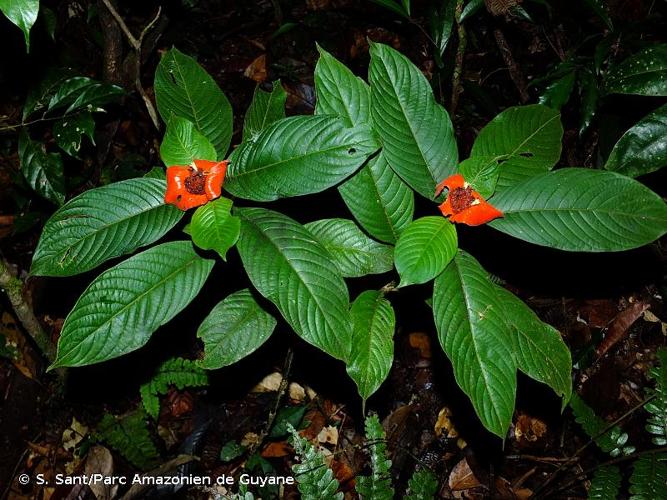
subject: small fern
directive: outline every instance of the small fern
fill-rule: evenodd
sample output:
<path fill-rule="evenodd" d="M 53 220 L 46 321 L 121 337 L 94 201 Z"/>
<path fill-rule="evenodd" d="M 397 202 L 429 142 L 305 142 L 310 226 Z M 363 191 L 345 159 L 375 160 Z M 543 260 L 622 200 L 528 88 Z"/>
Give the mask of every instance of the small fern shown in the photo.
<path fill-rule="evenodd" d="M 365 421 L 366 440 L 371 460 L 371 476 L 358 476 L 356 479 L 356 489 L 361 499 L 382 500 L 389 500 L 393 499 L 394 491 L 391 485 L 390 473 L 391 461 L 387 459 L 385 443 L 386 439 L 384 430 L 377 416 L 378 415 L 369 415 Z"/>
<path fill-rule="evenodd" d="M 650 500 L 663 499 L 667 498 L 667 453 L 654 453 L 640 457 L 634 462 L 633 471 L 630 477 L 630 486 L 631 500 Z"/>
<path fill-rule="evenodd" d="M 647 390 L 648 396 L 654 396 L 653 400 L 645 405 L 645 409 L 651 414 L 647 421 L 646 430 L 653 435 L 652 442 L 659 446 L 667 445 L 667 349 L 659 349 L 658 354 L 659 365 L 651 370 L 651 374 L 656 384 L 655 389 Z"/>
<path fill-rule="evenodd" d="M 331 469 L 325 464 L 323 454 L 316 449 L 308 440 L 300 436 L 291 424 L 288 424 L 288 428 L 293 438 L 295 451 L 301 463 L 293 465 L 292 469 L 295 474 L 295 478 L 303 500 L 342 500 L 344 497 L 343 493 L 337 491 L 339 487 L 339 483 L 335 478 Z"/>
<path fill-rule="evenodd" d="M 147 426 L 145 414 L 141 409 L 121 418 L 106 414 L 98 425 L 95 437 L 99 440 L 107 443 L 129 462 L 140 469 L 145 469 L 154 464 L 159 456 Z"/>
<path fill-rule="evenodd" d="M 618 467 L 611 465 L 599 467 L 595 473 L 591 481 L 591 486 L 588 493 L 588 500 L 606 500 L 618 498 L 622 479 L 620 471 Z"/>
<path fill-rule="evenodd" d="M 438 483 L 436 476 L 432 472 L 427 469 L 423 469 L 419 470 L 415 470 L 408 484 L 408 491 L 406 497 L 405 495 L 406 500 L 429 500 L 433 499 L 437 491 Z"/>
<path fill-rule="evenodd" d="M 157 420 L 160 406 L 159 395 L 167 393 L 170 385 L 175 385 L 178 389 L 182 389 L 186 387 L 204 386 L 208 384 L 208 377 L 206 371 L 197 365 L 196 361 L 179 358 L 173 358 L 164 362 L 158 369 L 151 380 L 141 386 L 140 391 L 143 405 L 147 412 L 153 419 Z"/>

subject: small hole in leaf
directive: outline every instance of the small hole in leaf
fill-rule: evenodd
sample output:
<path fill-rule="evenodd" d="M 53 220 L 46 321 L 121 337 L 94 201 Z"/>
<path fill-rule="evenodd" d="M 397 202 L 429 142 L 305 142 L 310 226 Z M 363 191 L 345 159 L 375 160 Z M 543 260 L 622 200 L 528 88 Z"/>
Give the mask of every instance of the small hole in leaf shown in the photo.
<path fill-rule="evenodd" d="M 530 152 L 521 152 L 523 153 L 519 153 L 519 155 L 526 158 L 530 158 L 534 156 L 534 154 Z"/>
<path fill-rule="evenodd" d="M 348 150 L 348 154 L 352 155 L 356 153 L 357 152 L 356 148 L 351 148 Z"/>

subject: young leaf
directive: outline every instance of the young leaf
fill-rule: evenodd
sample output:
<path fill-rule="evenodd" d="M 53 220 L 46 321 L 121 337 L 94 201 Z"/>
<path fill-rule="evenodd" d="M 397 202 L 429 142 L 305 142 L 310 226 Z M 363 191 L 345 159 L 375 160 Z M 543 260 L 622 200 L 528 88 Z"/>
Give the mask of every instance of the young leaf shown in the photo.
<path fill-rule="evenodd" d="M 200 290 L 213 267 L 214 261 L 202 259 L 194 251 L 190 242 L 177 241 L 159 245 L 133 256 L 101 274 L 88 287 L 80 297 L 65 321 L 58 344 L 57 357 L 50 369 L 62 366 L 81 366 L 100 362 L 117 357 L 142 347 L 158 327 L 168 322 L 190 303 Z"/>
<path fill-rule="evenodd" d="M 605 81 L 607 93 L 634 94 L 652 96 L 667 96 L 667 44 L 655 44 L 631 56 L 616 66 L 612 67 L 608 73 Z"/>
<path fill-rule="evenodd" d="M 556 164 L 560 157 L 563 132 L 559 112 L 541 104 L 518 106 L 509 108 L 499 114 L 481 130 L 473 145 L 470 156 L 508 156 L 507 160 L 501 165 L 498 187 L 506 187 L 549 170 Z"/>
<path fill-rule="evenodd" d="M 338 189 L 345 203 L 352 214 L 362 227 L 371 235 L 379 240 L 389 243 L 395 243 L 403 229 L 412 221 L 414 209 L 414 193 L 393 171 L 387 163 L 382 151 L 351 178 L 341 185 Z"/>
<path fill-rule="evenodd" d="M 14 24 L 23 32 L 26 45 L 26 51 L 29 52 L 30 44 L 30 31 L 36 20 L 37 20 L 40 4 L 39 0 L 0 0 L 0 11 Z"/>
<path fill-rule="evenodd" d="M 157 462 L 159 455 L 148 429 L 144 411 L 135 411 L 128 415 L 120 418 L 106 413 L 97 427 L 96 438 L 106 442 L 134 466 L 145 470 Z"/>
<path fill-rule="evenodd" d="M 53 135 L 57 144 L 64 152 L 73 157 L 77 158 L 82 145 L 83 136 L 86 135 L 94 146 L 94 136 L 95 122 L 90 112 L 85 111 L 72 115 L 67 115 L 61 119 L 56 121 L 53 126 Z"/>
<path fill-rule="evenodd" d="M 364 402 L 378 389 L 388 375 L 393 361 L 393 354 L 394 350 L 393 337 L 395 326 L 395 314 L 390 302 L 383 298 L 382 292 L 369 290 L 361 293 L 352 304 L 351 311 L 353 325 L 352 348 L 347 368 L 347 372 L 357 385 L 359 394 Z"/>
<path fill-rule="evenodd" d="M 502 306 L 497 297 L 496 286 L 489 279 L 488 275 L 475 259 L 466 253 L 459 251 L 454 259 L 435 280 L 433 299 L 433 313 L 441 346 L 452 363 L 456 381 L 470 399 L 477 414 L 486 428 L 503 439 L 510 425 L 514 407 L 516 388 L 516 366 L 512 353 L 512 338 L 504 319 Z"/>
<path fill-rule="evenodd" d="M 396 245 L 395 252 L 395 265 L 401 279 L 399 286 L 424 283 L 434 278 L 442 272 L 455 255 L 458 246 L 457 233 L 453 224 L 443 217 L 437 216 L 428 216 L 413 221 L 402 233 Z"/>
<path fill-rule="evenodd" d="M 314 78 L 317 97 L 315 114 L 322 115 L 337 115 L 345 121 L 348 127 L 370 123 L 370 93 L 369 86 L 360 78 L 356 76 L 347 67 L 318 45 L 318 50 L 320 54 L 315 70 Z"/>
<path fill-rule="evenodd" d="M 334 475 L 332 470 L 325 464 L 323 454 L 316 449 L 309 441 L 300 436 L 292 426 L 288 424 L 288 429 L 292 435 L 294 443 L 294 448 L 301 463 L 292 465 L 292 469 L 295 475 L 299 491 L 303 500 L 343 500 L 344 496 L 342 492 L 337 492 L 339 484 Z"/>
<path fill-rule="evenodd" d="M 233 364 L 249 355 L 261 346 L 270 336 L 274 330 L 277 323 L 275 319 L 258 304 L 249 290 L 246 289 L 233 293 L 217 304 L 204 320 L 197 331 L 197 335 L 204 342 L 205 348 L 204 356 L 199 365 L 206 369 L 216 369 Z"/>
<path fill-rule="evenodd" d="M 210 202 L 198 208 L 193 215 L 189 228 L 190 234 L 195 245 L 205 250 L 215 250 L 225 261 L 227 251 L 237 242 L 240 231 L 240 220 L 235 216 L 231 215 L 232 201 L 226 198 L 222 197 Z"/>
<path fill-rule="evenodd" d="M 659 365 L 651 370 L 651 375 L 656 384 L 655 388 L 648 391 L 649 395 L 654 396 L 653 400 L 646 404 L 645 408 L 650 415 L 647 421 L 646 430 L 653 435 L 652 442 L 658 446 L 663 446 L 667 445 L 667 349 L 662 348 L 657 351 Z"/>
<path fill-rule="evenodd" d="M 578 168 L 565 168 L 528 179 L 516 185 L 500 191 L 492 198 L 491 203 L 504 213 L 504 217 L 493 221 L 489 224 L 496 229 L 529 242 L 562 250 L 596 252 L 625 250 L 642 246 L 655 240 L 667 232 L 667 206 L 660 197 L 641 184 L 625 176 L 611 172 Z"/>
<path fill-rule="evenodd" d="M 207 160 L 215 161 L 217 158 L 215 149 L 209 140 L 197 130 L 195 126 L 191 121 L 177 116 L 173 116 L 168 123 L 166 132 L 160 147 L 160 155 L 166 166 L 183 165 L 188 165 L 192 164 L 194 159 Z"/>
<path fill-rule="evenodd" d="M 446 110 L 436 102 L 430 85 L 422 72 L 403 55 L 386 45 L 371 42 L 370 50 L 371 60 L 369 71 L 369 79 L 371 86 L 371 113 L 374 127 L 380 136 L 383 144 L 383 153 L 389 165 L 408 185 L 428 199 L 433 199 L 436 185 L 451 174 L 455 173 L 458 157 L 452 124 Z"/>
<path fill-rule="evenodd" d="M 628 439 L 628 434 L 621 431 L 620 427 L 616 426 L 609 428 L 609 424 L 604 420 L 596 415 L 592 409 L 574 392 L 569 400 L 569 405 L 573 412 L 577 423 L 580 424 L 586 433 L 597 445 L 600 449 L 614 457 L 621 455 L 628 455 L 634 452 L 635 448 L 626 444 Z"/>
<path fill-rule="evenodd" d="M 273 82 L 272 92 L 267 92 L 256 86 L 253 98 L 244 118 L 243 137 L 243 141 L 254 141 L 258 135 L 272 123 L 281 119 L 285 118 L 285 106 L 287 95 L 279 80 Z"/>
<path fill-rule="evenodd" d="M 33 257 L 31 274 L 43 276 L 70 276 L 90 270 L 109 259 L 132 252 L 157 240 L 179 222 L 183 215 L 182 211 L 164 204 L 165 180 L 139 178 L 114 183 L 87 191 L 72 199 L 54 213 L 46 223 Z"/>
<path fill-rule="evenodd" d="M 667 453 L 653 453 L 639 457 L 633 464 L 633 470 L 629 480 L 630 482 L 630 490 L 632 500 L 653 500 L 663 498 L 667 498 Z"/>
<path fill-rule="evenodd" d="M 576 73 L 574 70 L 570 72 L 550 83 L 539 98 L 539 103 L 559 111 L 568 101 L 573 90 L 576 78 Z"/>
<path fill-rule="evenodd" d="M 432 500 L 437 492 L 438 483 L 437 478 L 434 473 L 427 469 L 415 470 L 409 482 L 409 487 L 407 495 L 405 497 L 406 500 Z"/>
<path fill-rule="evenodd" d="M 642 119 L 622 136 L 614 147 L 604 167 L 605 169 L 617 172 L 631 177 L 635 177 L 656 171 L 667 165 L 667 103 Z"/>
<path fill-rule="evenodd" d="M 391 484 L 391 478 L 390 474 L 391 462 L 387 457 L 386 442 L 386 435 L 377 415 L 369 415 L 365 420 L 365 430 L 366 434 L 365 439 L 371 459 L 371 476 L 358 476 L 356 479 L 356 489 L 359 495 L 362 500 L 392 500 L 394 497 L 394 491 Z"/>
<path fill-rule="evenodd" d="M 458 169 L 468 183 L 484 198 L 489 198 L 494 193 L 500 173 L 500 168 L 499 159 L 496 157 L 479 156 L 466 159 L 459 164 Z"/>
<path fill-rule="evenodd" d="M 40 195 L 58 205 L 63 205 L 65 197 L 65 190 L 64 173 L 62 159 L 59 153 L 47 153 L 44 144 L 31 140 L 26 131 L 22 129 L 20 133 L 18 146 L 21 171 L 33 190 Z"/>
<path fill-rule="evenodd" d="M 619 468 L 613 465 L 607 465 L 599 468 L 594 474 L 588 494 L 588 500 L 607 500 L 619 497 L 622 478 Z"/>
<path fill-rule="evenodd" d="M 349 307 L 349 294 L 343 278 L 335 267 L 331 266 L 331 256 L 302 225 L 282 214 L 261 208 L 243 208 L 236 211 L 241 220 L 241 233 L 237 246 L 244 267 L 255 288 L 265 297 L 274 303 L 294 331 L 304 339 L 334 357 L 346 361 L 349 357 L 352 329 Z"/>
<path fill-rule="evenodd" d="M 225 158 L 230 143 L 233 130 L 232 111 L 230 103 L 211 76 L 192 58 L 172 47 L 162 58 L 156 70 L 154 88 L 158 111 L 167 124 L 173 115 L 184 118 L 194 123 L 198 131 L 202 134 L 213 144 L 219 158 Z"/>
<path fill-rule="evenodd" d="M 374 135 L 368 126 L 348 128 L 342 119 L 329 116 L 294 116 L 275 122 L 260 134 L 254 142 L 244 143 L 234 151 L 226 176 L 225 188 L 235 196 L 256 201 L 271 201 L 281 198 L 320 192 L 340 182 L 357 170 L 379 147 Z"/>
<path fill-rule="evenodd" d="M 391 246 L 381 244 L 371 239 L 363 233 L 353 221 L 346 219 L 323 219 L 305 225 L 318 242 L 330 253 L 332 260 L 344 277 L 359 277 L 371 274 L 378 274 L 390 271 L 393 267 L 393 250 Z"/>

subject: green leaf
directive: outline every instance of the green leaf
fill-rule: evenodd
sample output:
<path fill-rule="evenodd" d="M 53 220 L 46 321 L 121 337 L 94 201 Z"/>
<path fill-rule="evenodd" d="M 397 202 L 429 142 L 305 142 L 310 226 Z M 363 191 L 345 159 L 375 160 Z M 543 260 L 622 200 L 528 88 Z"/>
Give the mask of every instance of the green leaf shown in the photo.
<path fill-rule="evenodd" d="M 579 72 L 579 77 L 581 108 L 581 123 L 579 131 L 581 136 L 589 127 L 597 110 L 599 95 L 598 82 L 593 72 L 587 69 L 584 69 Z"/>
<path fill-rule="evenodd" d="M 254 142 L 244 143 L 234 151 L 226 176 L 225 189 L 237 197 L 258 201 L 272 201 L 277 199 L 320 192 L 339 183 L 358 169 L 379 146 L 370 128 L 365 125 L 349 129 L 341 118 L 328 116 L 294 116 L 275 122 L 260 134 Z"/>
<path fill-rule="evenodd" d="M 276 306 L 295 332 L 305 340 L 336 358 L 344 361 L 349 358 L 352 325 L 349 309 L 349 294 L 343 278 L 335 267 L 331 266 L 331 258 L 328 252 L 314 240 L 310 232 L 300 224 L 286 216 L 273 211 L 257 208 L 246 208 L 236 210 L 242 222 L 241 233 L 237 247 L 248 276 L 256 289 Z"/>
<path fill-rule="evenodd" d="M 159 455 L 147 426 L 146 417 L 143 411 L 135 411 L 121 418 L 106 413 L 98 425 L 96 434 L 98 439 L 106 442 L 130 463 L 140 469 L 147 469 L 157 463 Z"/>
<path fill-rule="evenodd" d="M 498 115 L 481 130 L 473 145 L 470 156 L 508 156 L 507 160 L 502 165 L 497 187 L 506 187 L 549 170 L 558 162 L 561 154 L 561 143 L 563 132 L 559 112 L 541 104 L 511 107 Z"/>
<path fill-rule="evenodd" d="M 314 237 L 330 254 L 333 262 L 344 277 L 359 277 L 371 274 L 378 274 L 390 271 L 393 267 L 393 250 L 391 246 L 381 244 L 371 239 L 363 233 L 353 221 L 346 219 L 323 219 L 304 225 Z"/>
<path fill-rule="evenodd" d="M 236 217 L 231 215 L 232 201 L 226 198 L 221 197 L 206 204 L 198 208 L 193 215 L 189 228 L 189 232 L 195 245 L 205 250 L 215 250 L 225 261 L 227 251 L 237 242 L 240 231 L 240 220 Z"/>
<path fill-rule="evenodd" d="M 390 302 L 384 298 L 381 292 L 369 290 L 361 293 L 352 304 L 351 311 L 353 325 L 352 350 L 347 368 L 347 372 L 357 385 L 359 394 L 364 402 L 379 388 L 389 374 L 393 360 L 394 349 L 393 338 L 395 326 L 395 314 Z"/>
<path fill-rule="evenodd" d="M 383 143 L 383 153 L 389 165 L 409 186 L 428 199 L 433 199 L 436 185 L 441 181 L 455 172 L 458 156 L 452 124 L 446 110 L 436 102 L 430 85 L 423 73 L 403 55 L 386 45 L 371 42 L 370 50 L 371 60 L 369 71 L 369 81 L 371 85 L 371 113 L 374 126 Z"/>
<path fill-rule="evenodd" d="M 412 221 L 414 210 L 414 193 L 394 172 L 388 165 L 382 152 L 342 185 L 338 189 L 345 203 L 352 214 L 362 227 L 372 236 L 387 243 L 395 243 L 403 229 Z"/>
<path fill-rule="evenodd" d="M 319 115 L 336 115 L 342 118 L 349 127 L 370 123 L 370 90 L 368 85 L 360 78 L 354 75 L 351 70 L 318 45 L 320 56 L 317 63 L 314 76 L 317 99 L 315 113 Z"/>
<path fill-rule="evenodd" d="M 655 240 L 667 232 L 667 206 L 658 195 L 636 181 L 625 176 L 606 171 L 574 168 L 566 168 L 534 177 L 514 186 L 498 192 L 490 202 L 504 213 L 504 217 L 490 222 L 491 226 L 503 232 L 532 243 L 568 251 L 600 252 L 625 250 L 642 246 Z"/>
<path fill-rule="evenodd" d="M 34 254 L 31 271 L 31 275 L 52 276 L 70 276 L 87 271 L 112 258 L 132 252 L 159 239 L 181 220 L 184 212 L 163 203 L 163 198 L 166 185 L 165 180 L 137 178 L 111 184 L 87 191 L 69 201 L 52 215 L 45 226 Z"/>
<path fill-rule="evenodd" d="M 78 76 L 70 78 L 60 83 L 56 91 L 52 96 L 47 107 L 49 112 L 67 107 L 65 114 L 86 108 L 89 111 L 96 111 L 99 107 L 115 100 L 125 94 L 125 91 L 120 87 L 106 83 L 99 82 L 90 78 Z"/>
<path fill-rule="evenodd" d="M 633 464 L 633 469 L 630 479 L 630 500 L 653 500 L 663 498 L 667 498 L 667 453 L 653 453 L 639 457 Z"/>
<path fill-rule="evenodd" d="M 249 289 L 243 289 L 228 296 L 216 305 L 202 323 L 197 331 L 197 335 L 204 342 L 205 348 L 204 356 L 200 363 L 203 368 L 210 369 L 216 369 L 231 365 L 244 358 L 259 348 L 270 336 L 274 330 L 277 323 L 275 319 L 258 304 Z"/>
<path fill-rule="evenodd" d="M 85 111 L 77 114 L 64 116 L 62 119 L 56 121 L 53 126 L 53 135 L 57 144 L 64 152 L 73 157 L 77 158 L 82 145 L 83 136 L 86 135 L 94 146 L 94 136 L 95 122 L 90 112 Z"/>
<path fill-rule="evenodd" d="M 427 216 L 413 221 L 400 236 L 395 249 L 395 265 L 401 279 L 399 286 L 424 283 L 434 278 L 442 272 L 455 255 L 458 246 L 457 233 L 454 225 L 445 218 L 440 216 Z"/>
<path fill-rule="evenodd" d="M 371 476 L 357 476 L 356 481 L 356 489 L 359 495 L 362 500 L 392 500 L 394 497 L 394 490 L 391 483 L 391 460 L 388 459 L 386 445 L 386 435 L 377 415 L 373 414 L 366 417 L 365 422 L 365 440 L 370 457 L 371 467 Z"/>
<path fill-rule="evenodd" d="M 542 93 L 539 98 L 539 103 L 559 111 L 569 100 L 576 80 L 576 71 L 572 71 L 550 83 Z"/>
<path fill-rule="evenodd" d="M 199 292 L 213 267 L 214 261 L 202 259 L 194 251 L 190 242 L 177 241 L 159 245 L 133 256 L 99 275 L 82 294 L 65 320 L 59 341 L 57 357 L 50 369 L 63 366 L 82 366 L 100 362 L 120 356 L 142 347 L 158 327 L 168 322 L 190 303 Z"/>
<path fill-rule="evenodd" d="M 433 299 L 433 313 L 441 346 L 452 363 L 457 383 L 470 399 L 483 425 L 490 431 L 504 439 L 512 419 L 516 389 L 516 366 L 511 349 L 512 339 L 504 319 L 502 306 L 497 297 L 496 286 L 489 279 L 488 275 L 475 259 L 466 253 L 459 251 L 455 258 L 435 280 Z"/>
<path fill-rule="evenodd" d="M 65 184 L 63 162 L 59 153 L 47 153 L 44 144 L 30 139 L 25 129 L 21 129 L 18 146 L 21 171 L 30 186 L 36 193 L 58 205 L 63 205 L 65 197 Z"/>
<path fill-rule="evenodd" d="M 184 118 L 194 123 L 199 132 L 205 136 L 214 146 L 219 158 L 224 158 L 229 147 L 233 131 L 232 108 L 227 98 L 210 75 L 192 58 L 172 47 L 162 58 L 156 70 L 154 88 L 158 111 L 167 124 L 173 115 Z"/>
<path fill-rule="evenodd" d="M 647 390 L 648 396 L 653 396 L 653 400 L 648 402 L 644 407 L 650 416 L 647 420 L 646 429 L 648 433 L 652 435 L 652 442 L 658 446 L 663 446 L 667 445 L 667 349 L 661 347 L 657 353 L 659 364 L 650 371 L 651 378 L 655 380 L 655 388 Z"/>
<path fill-rule="evenodd" d="M 160 147 L 160 155 L 166 166 L 182 165 L 191 165 L 194 159 L 208 160 L 215 161 L 217 158 L 215 149 L 209 140 L 197 130 L 194 124 L 188 120 L 174 115 L 169 121 L 166 132 Z"/>
<path fill-rule="evenodd" d="M 300 406 L 284 407 L 279 410 L 275 419 L 275 423 L 270 432 L 268 438 L 283 438 L 289 434 L 289 426 L 298 427 L 302 420 L 306 410 L 306 405 Z"/>
<path fill-rule="evenodd" d="M 254 141 L 259 134 L 271 124 L 285 117 L 285 106 L 287 95 L 279 80 L 273 82 L 272 92 L 267 92 L 256 86 L 252 101 L 247 111 L 244 119 L 243 136 L 243 141 Z"/>
<path fill-rule="evenodd" d="M 50 100 L 62 83 L 72 76 L 72 71 L 68 69 L 48 69 L 44 77 L 37 84 L 30 88 L 27 95 L 23 110 L 22 118 L 24 122 L 31 115 L 36 112 L 45 110 Z"/>
<path fill-rule="evenodd" d="M 606 89 L 608 93 L 633 94 L 652 96 L 667 96 L 667 44 L 655 44 L 631 56 L 616 66 L 612 67 L 606 76 Z"/>
<path fill-rule="evenodd" d="M 432 500 L 436 496 L 438 485 L 438 480 L 434 473 L 427 469 L 414 470 L 415 471 L 409 481 L 409 488 L 404 500 Z"/>
<path fill-rule="evenodd" d="M 588 493 L 588 500 L 607 500 L 619 497 L 622 478 L 619 468 L 613 465 L 607 465 L 599 467 L 594 473 Z"/>
<path fill-rule="evenodd" d="M 294 427 L 288 424 L 288 429 L 292 435 L 295 451 L 301 463 L 294 464 L 292 468 L 302 500 L 343 500 L 344 496 L 343 492 L 337 492 L 339 484 L 334 475 L 332 470 L 326 465 L 323 453 L 316 448 L 307 440 L 299 435 L 294 428 Z"/>
<path fill-rule="evenodd" d="M 642 119 L 622 136 L 614 147 L 605 165 L 605 169 L 617 172 L 631 177 L 635 177 L 656 171 L 667 165 L 667 103 Z"/>
<path fill-rule="evenodd" d="M 498 157 L 479 156 L 466 159 L 458 165 L 458 169 L 468 183 L 484 198 L 489 198 L 495 191 L 496 186 L 500 173 L 500 165 Z"/>
<path fill-rule="evenodd" d="M 614 29 L 612 21 L 609 15 L 607 6 L 605 0 L 584 0 L 584 2 L 605 24 L 609 28 L 612 32 Z"/>
<path fill-rule="evenodd" d="M 0 11 L 14 24 L 23 32 L 26 45 L 26 51 L 29 52 L 30 44 L 30 31 L 37 19 L 40 5 L 39 0 L 0 0 Z"/>
<path fill-rule="evenodd" d="M 563 407 L 569 401 L 572 391 L 571 373 L 572 363 L 570 351 L 564 343 L 559 332 L 549 325 L 541 321 L 533 311 L 517 297 L 507 290 L 498 286 L 496 292 L 506 322 L 512 335 L 514 357 L 518 368 L 532 378 L 548 385 L 563 399 Z"/>
<path fill-rule="evenodd" d="M 459 21 L 461 23 L 479 11 L 485 4 L 484 0 L 468 0 L 468 1 L 462 11 Z"/>
<path fill-rule="evenodd" d="M 372 2 L 377 4 L 409 20 L 410 14 L 406 9 L 403 4 L 395 0 L 371 0 Z"/>
<path fill-rule="evenodd" d="M 445 0 L 439 5 L 435 5 L 429 19 L 429 29 L 435 45 L 439 51 L 436 54 L 436 61 L 439 61 L 439 65 L 442 64 L 442 58 L 452 34 L 455 18 L 455 12 L 456 0 Z"/>
<path fill-rule="evenodd" d="M 230 439 L 221 449 L 219 458 L 223 462 L 230 462 L 242 456 L 246 449 L 246 448 L 235 441 Z"/>

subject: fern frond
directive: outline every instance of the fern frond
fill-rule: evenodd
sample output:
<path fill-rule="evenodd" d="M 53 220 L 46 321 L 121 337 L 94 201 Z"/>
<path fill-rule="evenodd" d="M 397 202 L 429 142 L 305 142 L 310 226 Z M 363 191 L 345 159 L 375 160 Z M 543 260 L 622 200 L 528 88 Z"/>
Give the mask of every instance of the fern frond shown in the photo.
<path fill-rule="evenodd" d="M 619 426 L 614 426 L 603 433 L 609 424 L 604 420 L 596 415 L 592 409 L 576 394 L 573 394 L 569 403 L 575 417 L 576 422 L 580 424 L 587 435 L 593 439 L 600 449 L 614 457 L 621 455 L 627 455 L 633 453 L 635 449 L 633 446 L 627 445 L 628 435 L 621 430 Z"/>
<path fill-rule="evenodd" d="M 155 463 L 159 456 L 158 452 L 153 442 L 147 426 L 145 413 L 140 410 L 121 418 L 106 414 L 97 427 L 96 438 L 107 443 L 129 462 L 140 469 L 146 469 Z"/>
<path fill-rule="evenodd" d="M 338 481 L 334 478 L 333 471 L 325 464 L 323 454 L 316 449 L 308 440 L 300 436 L 291 424 L 288 424 L 288 428 L 293 438 L 295 451 L 301 463 L 293 465 L 292 470 L 294 471 L 297 484 L 303 500 L 342 500 L 344 496 L 341 492 L 337 492 L 339 485 Z"/>
<path fill-rule="evenodd" d="M 196 361 L 179 358 L 173 358 L 164 362 L 150 380 L 141 386 L 140 391 L 143 405 L 146 411 L 153 419 L 157 420 L 159 413 L 159 395 L 167 393 L 170 385 L 174 385 L 179 389 L 190 387 L 204 386 L 208 384 L 208 376 L 206 371 L 197 365 Z"/>
<path fill-rule="evenodd" d="M 408 483 L 408 491 L 406 496 L 406 500 L 429 500 L 433 499 L 437 491 L 438 483 L 436 476 L 432 472 L 427 469 L 421 469 L 414 472 Z"/>
<path fill-rule="evenodd" d="M 591 481 L 591 486 L 588 493 L 588 500 L 606 500 L 618 498 L 622 478 L 618 466 L 608 465 L 598 468 Z"/>
<path fill-rule="evenodd" d="M 631 500 L 650 500 L 663 499 L 667 498 L 667 453 L 655 453 L 642 456 L 635 461 L 633 465 L 633 471 L 630 477 L 630 486 Z"/>
<path fill-rule="evenodd" d="M 651 389 L 647 391 L 649 396 L 654 396 L 654 399 L 645 405 L 645 409 L 651 414 L 647 421 L 646 430 L 653 435 L 652 442 L 659 446 L 667 445 L 667 349 L 662 348 L 658 352 L 659 365 L 651 370 L 651 375 L 656 384 L 655 389 Z"/>
<path fill-rule="evenodd" d="M 361 499 L 378 500 L 391 500 L 394 496 L 394 491 L 391 485 L 390 471 L 391 461 L 387 459 L 385 442 L 386 438 L 384 430 L 377 416 L 378 415 L 370 415 L 365 419 L 366 442 L 368 447 L 371 460 L 371 476 L 358 476 L 356 479 L 356 489 Z"/>

